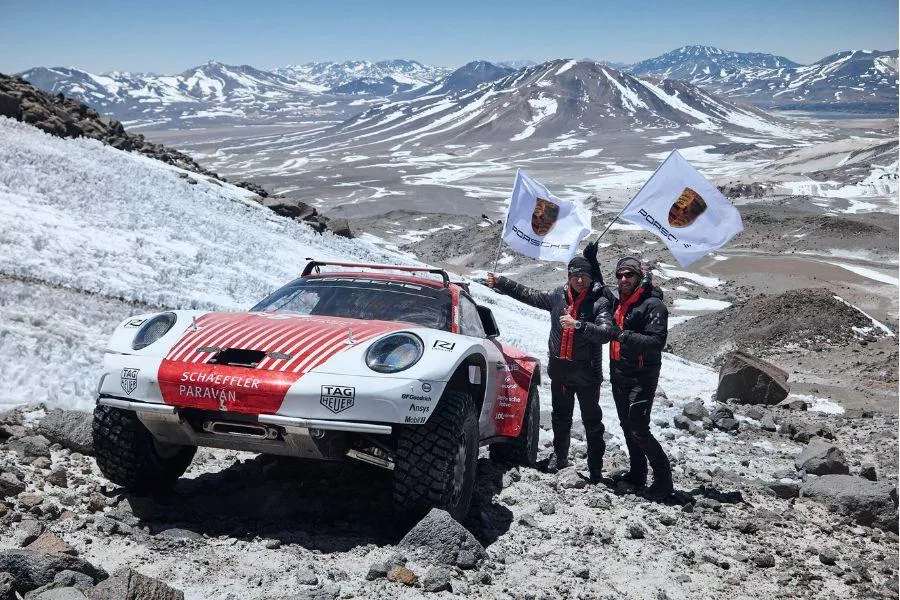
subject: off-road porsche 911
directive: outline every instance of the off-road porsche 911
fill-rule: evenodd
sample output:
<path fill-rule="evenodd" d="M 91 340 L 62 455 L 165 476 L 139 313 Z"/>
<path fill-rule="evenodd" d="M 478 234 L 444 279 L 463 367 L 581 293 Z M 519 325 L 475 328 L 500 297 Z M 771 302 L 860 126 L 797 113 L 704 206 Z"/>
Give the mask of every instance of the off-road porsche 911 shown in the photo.
<path fill-rule="evenodd" d="M 154 493 L 172 486 L 188 467 L 199 446 L 326 460 L 355 459 L 393 472 L 393 503 L 404 515 L 419 514 L 438 506 L 458 518 L 467 514 L 472 495 L 479 445 L 489 445 L 492 460 L 532 465 L 536 459 L 539 422 L 539 361 L 500 341 L 491 310 L 474 302 L 465 284 L 451 282 L 446 272 L 436 269 L 309 261 L 300 277 L 271 294 L 247 312 L 170 311 L 127 318 L 113 331 L 105 357 L 92 427 L 97 465 L 109 480 L 135 492 Z"/>

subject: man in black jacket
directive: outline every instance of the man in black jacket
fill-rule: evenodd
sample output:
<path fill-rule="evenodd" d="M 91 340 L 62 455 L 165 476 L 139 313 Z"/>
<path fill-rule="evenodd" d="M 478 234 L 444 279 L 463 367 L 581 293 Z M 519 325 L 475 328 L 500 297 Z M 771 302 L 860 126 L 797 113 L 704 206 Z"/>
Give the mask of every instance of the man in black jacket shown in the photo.
<path fill-rule="evenodd" d="M 639 259 L 626 256 L 617 263 L 615 274 L 619 295 L 612 304 L 612 339 L 610 343 L 610 375 L 612 390 L 630 458 L 630 470 L 619 479 L 642 489 L 646 482 L 648 461 L 653 471 L 653 484 L 643 493 L 649 499 L 662 500 L 674 491 L 670 463 L 660 444 L 653 436 L 649 427 L 651 410 L 661 368 L 661 353 L 667 338 L 667 308 L 649 284 L 642 285 L 643 271 Z"/>
<path fill-rule="evenodd" d="M 612 327 L 607 301 L 602 295 L 600 286 L 592 287 L 591 264 L 583 256 L 577 256 L 568 263 L 568 284 L 550 291 L 538 291 L 524 286 L 504 277 L 488 272 L 488 285 L 502 293 L 534 307 L 551 311 L 551 330 L 549 340 L 548 374 L 551 379 L 552 407 L 552 423 L 554 438 L 554 453 L 547 467 L 551 472 L 568 466 L 568 456 L 575 397 L 578 398 L 588 446 L 588 466 L 591 480 L 598 483 L 601 479 L 603 457 L 605 452 L 604 429 L 599 401 L 599 387 L 602 380 L 602 344 L 608 341 Z"/>

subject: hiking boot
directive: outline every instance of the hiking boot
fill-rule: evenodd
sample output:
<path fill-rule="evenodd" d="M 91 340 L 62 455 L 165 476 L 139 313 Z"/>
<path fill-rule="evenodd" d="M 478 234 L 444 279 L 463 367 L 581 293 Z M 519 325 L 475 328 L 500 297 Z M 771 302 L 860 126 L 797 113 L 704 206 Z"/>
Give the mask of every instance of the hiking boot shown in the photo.
<path fill-rule="evenodd" d="M 560 455 L 554 452 L 549 459 L 547 464 L 546 471 L 549 473 L 555 473 L 562 469 L 568 468 L 569 464 L 567 457 Z"/>
<path fill-rule="evenodd" d="M 635 473 L 631 471 L 619 473 L 612 477 L 614 483 L 623 482 L 635 488 L 643 488 L 646 484 L 647 477 L 646 473 L 643 474 Z"/>
<path fill-rule="evenodd" d="M 597 484 L 602 482 L 604 478 L 601 470 L 589 470 L 589 483 L 593 484 Z"/>
<path fill-rule="evenodd" d="M 645 490 L 643 495 L 647 499 L 653 501 L 663 501 L 674 492 L 674 486 L 670 475 L 668 476 L 654 477 L 654 480 L 650 487 Z"/>

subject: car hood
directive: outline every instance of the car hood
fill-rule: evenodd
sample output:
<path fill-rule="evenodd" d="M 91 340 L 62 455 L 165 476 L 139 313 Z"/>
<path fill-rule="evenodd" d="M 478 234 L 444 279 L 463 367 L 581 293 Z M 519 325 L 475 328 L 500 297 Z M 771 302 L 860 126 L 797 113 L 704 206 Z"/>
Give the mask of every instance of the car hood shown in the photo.
<path fill-rule="evenodd" d="M 216 364 L 248 367 L 263 370 L 304 373 L 321 364 L 335 354 L 384 334 L 411 327 L 405 323 L 373 321 L 323 316 L 312 316 L 270 312 L 260 313 L 244 313 L 212 312 L 197 318 L 194 324 L 188 327 L 166 355 L 165 360 L 179 363 Z"/>

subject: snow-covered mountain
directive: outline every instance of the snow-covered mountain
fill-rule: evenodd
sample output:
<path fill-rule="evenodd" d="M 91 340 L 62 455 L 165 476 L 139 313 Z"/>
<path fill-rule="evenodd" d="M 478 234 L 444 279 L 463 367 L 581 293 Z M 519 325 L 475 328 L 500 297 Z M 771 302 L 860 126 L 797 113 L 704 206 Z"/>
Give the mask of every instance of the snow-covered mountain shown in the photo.
<path fill-rule="evenodd" d="M 415 142 L 432 145 L 485 143 L 507 145 L 529 140 L 544 140 L 575 136 L 657 129 L 672 130 L 687 128 L 705 132 L 742 132 L 788 137 L 793 134 L 787 127 L 752 107 L 736 105 L 687 83 L 672 80 L 654 81 L 644 80 L 591 61 L 555 60 L 518 71 L 472 88 L 400 100 L 371 108 L 335 128 L 312 143 L 329 145 Z"/>
<path fill-rule="evenodd" d="M 375 62 L 362 60 L 338 62 L 313 62 L 276 69 L 274 72 L 294 80 L 307 82 L 316 86 L 322 91 L 331 90 L 340 93 L 381 93 L 368 89 L 381 90 L 384 83 L 390 80 L 401 92 L 429 85 L 450 73 L 451 69 L 428 66 L 413 60 L 395 59 Z"/>
<path fill-rule="evenodd" d="M 634 65 L 628 70 L 636 75 L 676 79 L 689 82 L 713 92 L 768 108 L 896 113 L 898 104 L 898 66 L 896 50 L 888 52 L 861 50 L 838 52 L 809 65 L 799 65 L 783 57 L 766 54 L 730 52 L 706 46 L 686 46 L 679 49 Z"/>
<path fill-rule="evenodd" d="M 515 68 L 495 64 L 485 61 L 474 61 L 464 65 L 451 73 L 426 91 L 429 94 L 457 92 L 474 88 L 481 84 L 499 79 L 514 72 Z"/>
<path fill-rule="evenodd" d="M 347 103 L 335 105 L 334 94 L 362 94 L 386 96 L 428 85 L 449 73 L 447 69 L 428 67 L 414 61 L 396 60 L 376 63 L 360 61 L 341 63 L 316 63 L 268 71 L 245 65 L 237 66 L 211 61 L 176 75 L 135 74 L 120 72 L 98 75 L 74 68 L 56 67 L 52 68 L 36 67 L 18 75 L 44 91 L 63 94 L 86 103 L 103 114 L 133 125 L 152 123 L 184 126 L 196 121 L 214 118 L 220 121 L 259 121 L 328 116 L 346 117 Z"/>
<path fill-rule="evenodd" d="M 764 68 L 792 68 L 800 65 L 784 57 L 763 53 L 743 53 L 728 51 L 708 46 L 694 45 L 685 46 L 656 57 L 639 62 L 626 68 L 630 73 L 640 76 L 647 75 L 663 79 L 667 78 L 685 81 L 699 85 L 712 78 L 726 76 L 724 74 Z"/>

